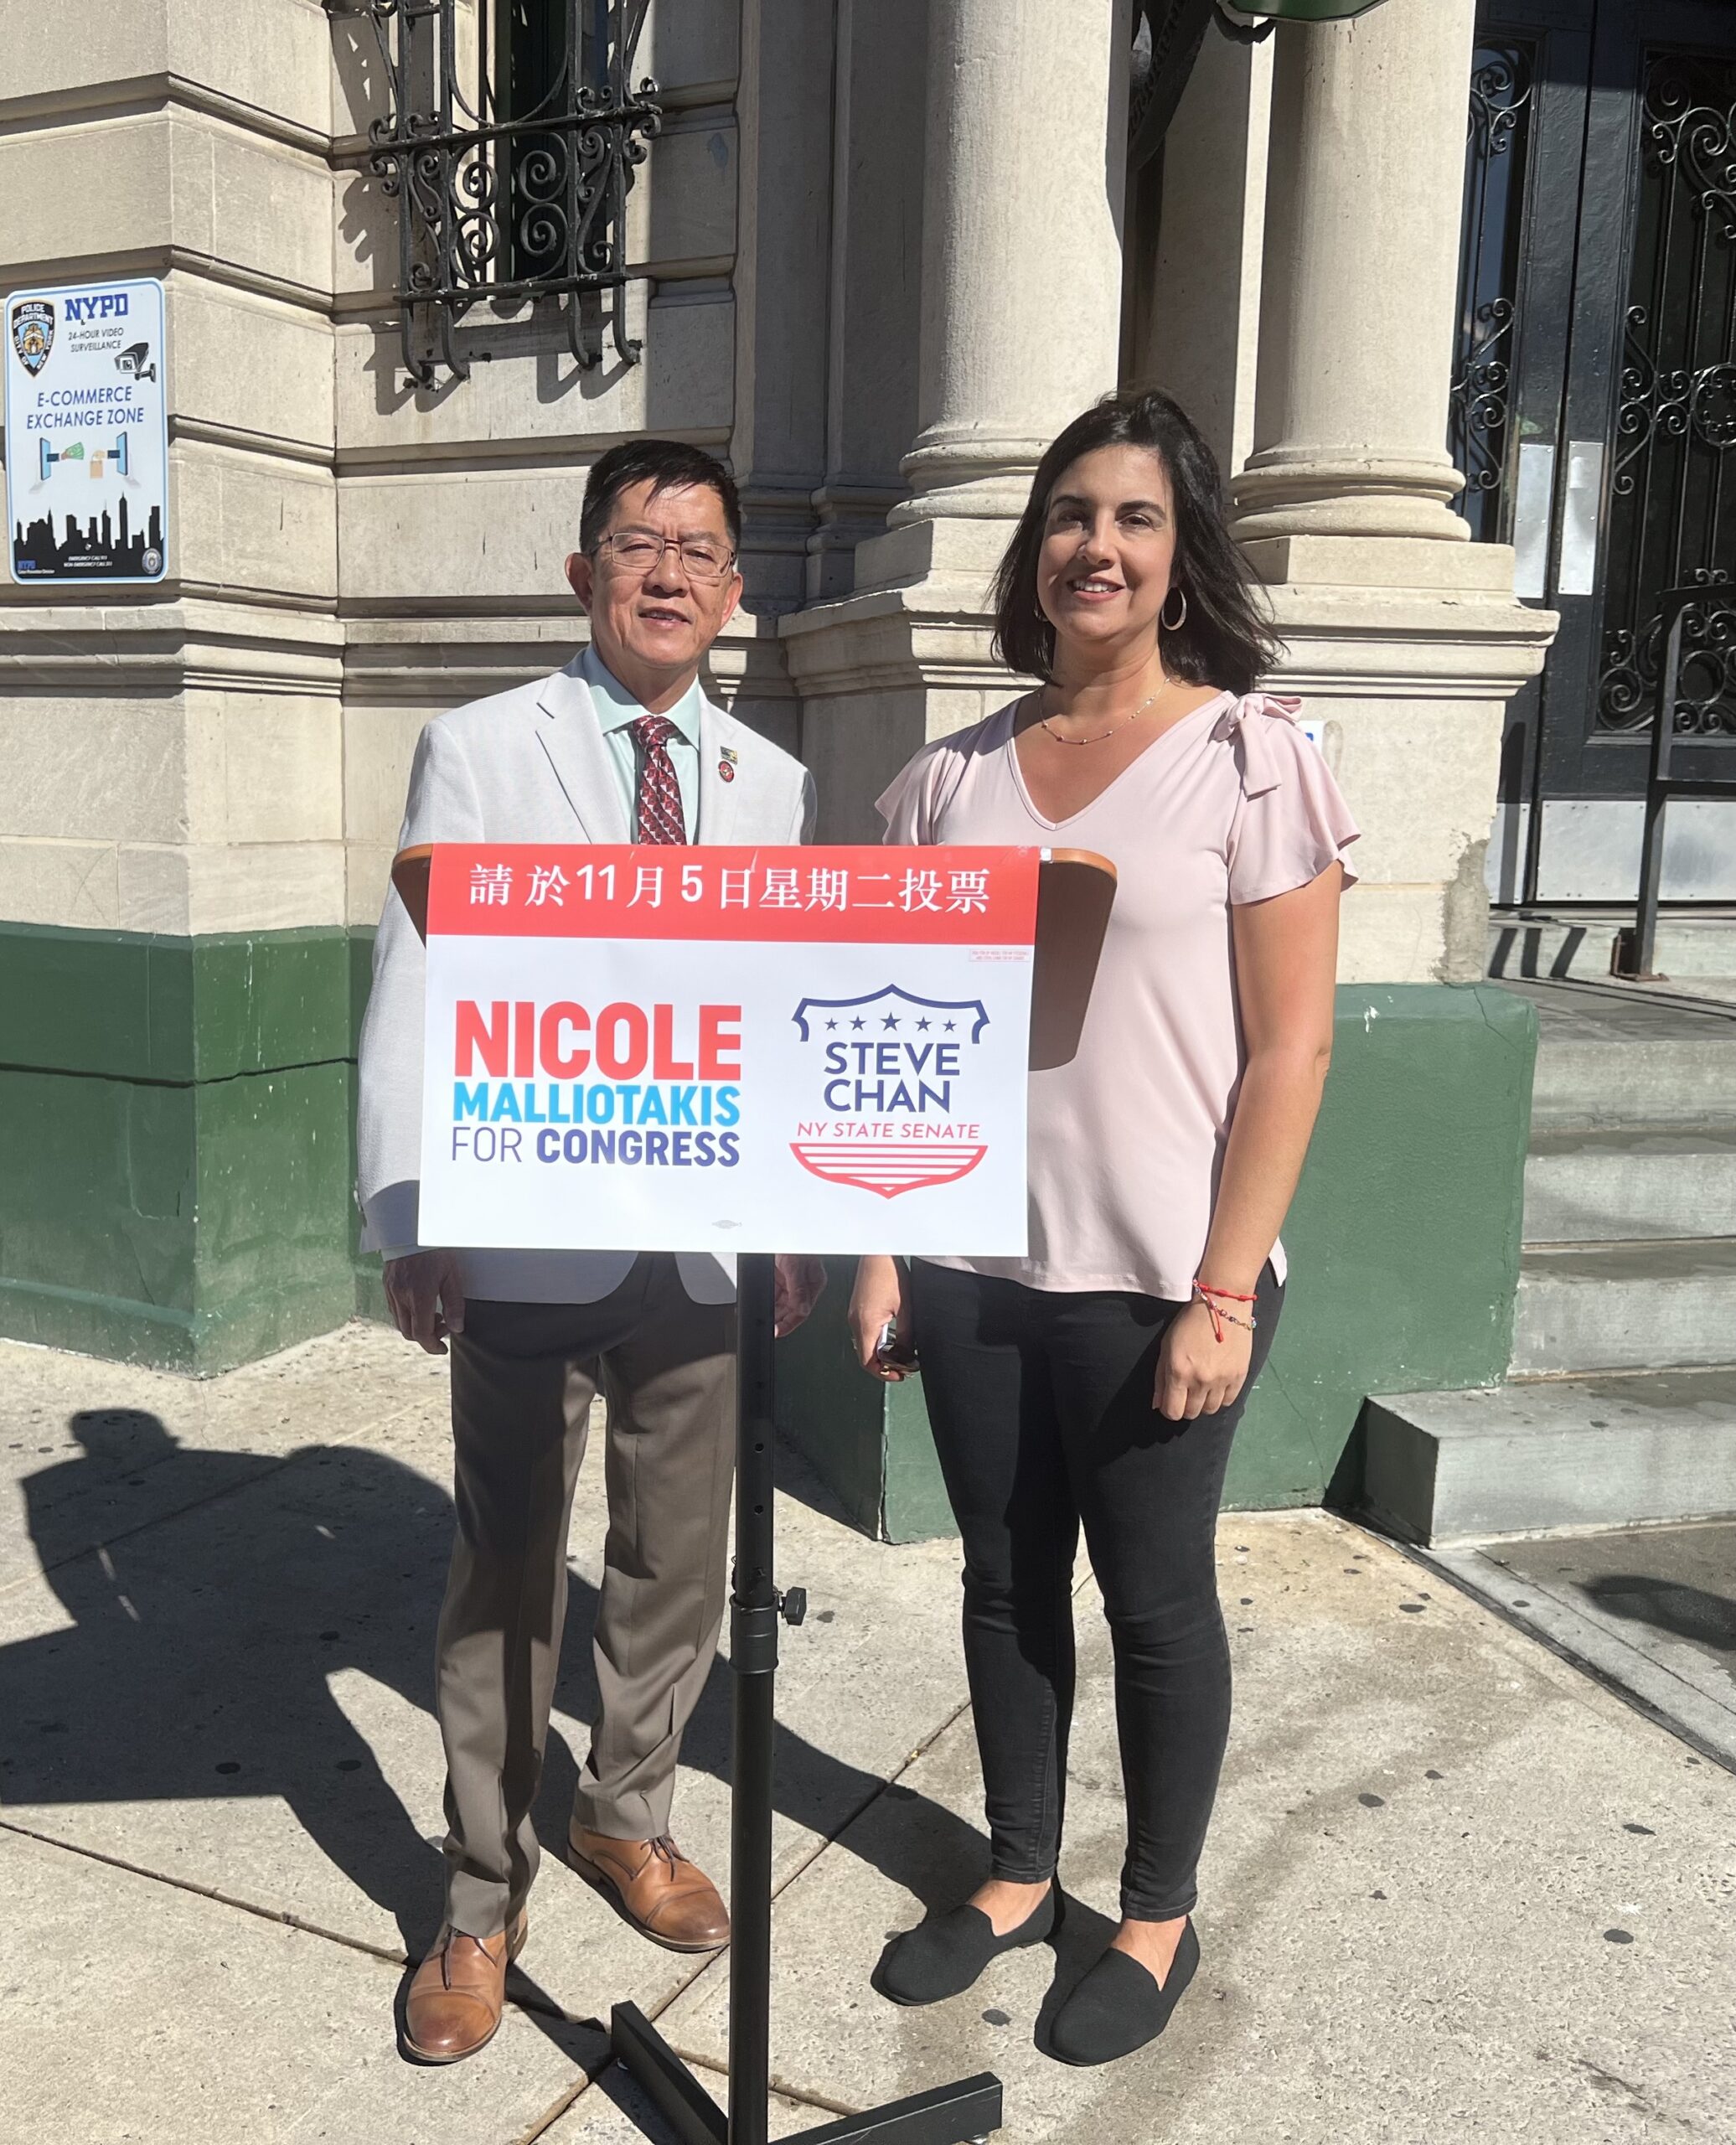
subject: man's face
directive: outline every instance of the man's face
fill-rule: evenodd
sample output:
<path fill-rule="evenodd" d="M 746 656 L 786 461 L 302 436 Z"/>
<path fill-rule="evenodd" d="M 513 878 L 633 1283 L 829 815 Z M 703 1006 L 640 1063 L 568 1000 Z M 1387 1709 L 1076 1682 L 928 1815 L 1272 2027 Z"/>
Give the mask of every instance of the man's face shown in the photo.
<path fill-rule="evenodd" d="M 616 499 L 596 551 L 574 554 L 566 562 L 569 582 L 591 618 L 596 650 L 612 673 L 633 688 L 641 677 L 673 680 L 694 670 L 736 609 L 742 588 L 721 499 L 708 484 L 656 491 L 649 478 L 626 488 Z M 721 574 L 712 579 L 702 562 L 684 560 L 681 544 L 723 565 Z M 641 548 L 648 563 L 636 563 L 631 555 Z M 647 539 L 663 545 L 654 560 Z"/>

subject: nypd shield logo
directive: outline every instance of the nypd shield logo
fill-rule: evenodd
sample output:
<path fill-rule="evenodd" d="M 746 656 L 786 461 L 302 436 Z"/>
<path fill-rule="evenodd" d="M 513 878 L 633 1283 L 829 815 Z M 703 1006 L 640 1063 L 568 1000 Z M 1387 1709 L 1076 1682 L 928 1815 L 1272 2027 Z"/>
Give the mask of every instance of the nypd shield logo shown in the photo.
<path fill-rule="evenodd" d="M 54 344 L 55 332 L 55 313 L 52 302 L 42 300 L 23 301 L 13 308 L 11 327 L 13 342 L 20 362 L 33 377 L 39 374 L 46 364 Z"/>

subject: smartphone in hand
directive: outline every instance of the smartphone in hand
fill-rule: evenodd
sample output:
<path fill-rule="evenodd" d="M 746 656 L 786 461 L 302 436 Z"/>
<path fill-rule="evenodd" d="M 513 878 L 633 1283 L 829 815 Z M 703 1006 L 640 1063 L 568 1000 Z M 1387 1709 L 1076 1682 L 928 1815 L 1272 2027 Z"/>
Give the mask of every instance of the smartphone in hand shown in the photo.
<path fill-rule="evenodd" d="M 876 1365 L 884 1372 L 900 1377 L 919 1368 L 914 1347 L 901 1340 L 896 1319 L 887 1318 L 881 1329 L 875 1349 Z"/>

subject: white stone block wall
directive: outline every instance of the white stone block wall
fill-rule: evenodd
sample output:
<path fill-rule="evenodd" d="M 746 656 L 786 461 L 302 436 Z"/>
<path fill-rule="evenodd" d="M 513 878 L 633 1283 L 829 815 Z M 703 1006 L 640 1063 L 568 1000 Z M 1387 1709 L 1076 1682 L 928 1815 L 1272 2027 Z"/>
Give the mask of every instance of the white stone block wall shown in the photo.
<path fill-rule="evenodd" d="M 1274 84 L 1272 50 L 1212 46 L 1181 113 L 1159 226 L 1124 220 L 1119 167 L 1127 0 L 654 0 L 638 61 L 659 82 L 666 117 L 629 200 L 627 322 L 643 361 L 581 369 L 552 319 L 476 310 L 458 333 L 471 376 L 419 389 L 405 378 L 395 297 L 400 209 L 367 172 L 367 124 L 383 107 L 372 31 L 299 0 L 0 0 L 0 285 L 159 273 L 168 288 L 172 513 L 169 578 L 153 590 L 0 590 L 0 914 L 15 920 L 175 933 L 367 922 L 378 913 L 413 738 L 429 714 L 564 661 L 582 628 L 561 575 L 591 463 L 618 439 L 667 432 L 729 455 L 745 494 L 749 606 L 710 661 L 712 687 L 814 765 L 831 835 L 873 835 L 872 797 L 921 740 L 982 713 L 1009 689 L 989 659 L 981 583 L 1043 441 L 1117 372 L 1163 378 L 1194 406 L 1232 469 L 1258 449 L 1240 507 L 1289 649 L 1282 679 L 1308 695 L 1367 834 L 1346 923 L 1346 976 L 1398 981 L 1474 973 L 1501 704 L 1539 659 L 1547 627 L 1449 535 L 1436 416 L 1440 352 L 1409 381 L 1399 360 L 1457 247 L 1450 119 L 1472 0 L 1393 0 L 1359 24 L 1309 34 L 1310 68 Z M 1363 78 L 1355 153 L 1411 189 L 1398 234 L 1372 211 L 1337 245 L 1342 158 L 1299 142 Z M 1335 385 L 1332 321 L 1382 343 L 1385 386 L 1368 403 L 1367 354 Z M 1267 124 L 1276 111 L 1270 198 L 1301 238 L 1270 258 Z M 1138 251 L 1138 304 L 1122 319 L 1123 231 Z"/>
<path fill-rule="evenodd" d="M 643 341 L 643 363 L 581 370 L 552 320 L 473 313 L 459 346 L 495 353 L 464 382 L 417 390 L 404 376 L 395 301 L 400 208 L 366 170 L 366 127 L 383 108 L 380 56 L 367 24 L 330 18 L 318 0 L 0 0 L 0 286 L 156 274 L 167 282 L 171 445 L 169 573 L 152 589 L 0 589 L 0 917 L 22 922 L 175 933 L 369 922 L 378 914 L 416 731 L 431 712 L 565 661 L 583 628 L 563 578 L 589 464 L 609 444 L 654 430 L 728 452 L 737 424 L 736 366 L 772 370 L 736 319 L 741 0 L 656 0 L 638 61 L 659 83 L 666 119 L 629 199 L 628 332 Z M 782 81 L 806 48 L 815 97 L 809 193 L 829 214 L 830 8 L 802 5 L 774 26 L 765 70 Z M 719 690 L 756 693 L 769 727 L 797 730 L 781 666 L 754 658 L 757 625 L 748 619 L 715 663 Z M 788 344 L 790 310 L 773 277 L 757 331 L 768 349 Z M 811 341 L 810 400 L 824 410 L 824 290 Z M 811 490 L 825 475 L 823 432 L 793 476 Z M 769 182 L 781 190 L 793 175 L 787 156 Z"/>
<path fill-rule="evenodd" d="M 9 778 L 0 788 L 0 909 L 11 920 L 173 934 L 337 922 L 343 898 L 340 675 L 332 346 L 333 232 L 329 25 L 317 0 L 280 0 L 242 10 L 218 0 L 79 0 L 49 9 L 13 0 L 0 8 L 0 276 L 6 287 L 149 273 L 166 281 L 170 441 L 168 577 L 153 588 L 0 588 L 0 728 Z"/>

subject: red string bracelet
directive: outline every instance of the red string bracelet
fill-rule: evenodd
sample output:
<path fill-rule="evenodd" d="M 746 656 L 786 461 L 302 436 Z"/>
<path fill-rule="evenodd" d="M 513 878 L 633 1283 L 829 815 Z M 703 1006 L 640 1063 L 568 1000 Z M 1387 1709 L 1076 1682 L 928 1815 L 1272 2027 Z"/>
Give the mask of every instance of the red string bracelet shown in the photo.
<path fill-rule="evenodd" d="M 1250 1331 L 1255 1331 L 1258 1321 L 1252 1313 L 1245 1319 L 1223 1308 L 1223 1303 L 1229 1302 L 1253 1305 L 1257 1300 L 1256 1295 L 1220 1289 L 1203 1284 L 1196 1276 L 1192 1284 L 1195 1300 L 1204 1303 L 1212 1321 L 1215 1341 L 1221 1345 L 1224 1338 L 1223 1327 L 1227 1322 Z"/>

